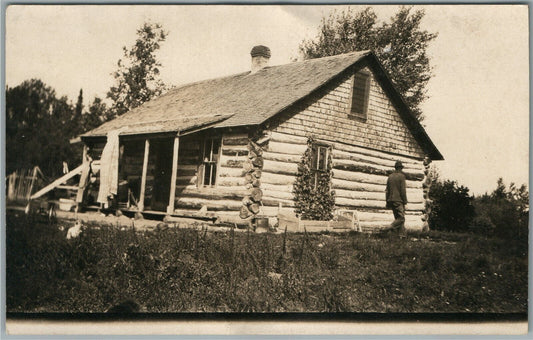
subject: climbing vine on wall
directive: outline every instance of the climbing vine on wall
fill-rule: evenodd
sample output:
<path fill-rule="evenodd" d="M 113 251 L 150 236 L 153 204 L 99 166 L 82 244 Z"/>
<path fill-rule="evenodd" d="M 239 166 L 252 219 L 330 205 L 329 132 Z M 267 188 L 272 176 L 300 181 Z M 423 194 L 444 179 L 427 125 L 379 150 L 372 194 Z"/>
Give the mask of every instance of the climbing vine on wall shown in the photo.
<path fill-rule="evenodd" d="M 316 143 L 313 138 L 308 138 L 308 147 L 299 163 L 297 179 L 293 187 L 293 191 L 295 199 L 295 211 L 297 215 L 306 220 L 332 220 L 335 201 L 334 194 L 331 189 L 332 165 L 331 154 L 329 147 Z M 322 157 L 322 162 L 319 158 Z"/>

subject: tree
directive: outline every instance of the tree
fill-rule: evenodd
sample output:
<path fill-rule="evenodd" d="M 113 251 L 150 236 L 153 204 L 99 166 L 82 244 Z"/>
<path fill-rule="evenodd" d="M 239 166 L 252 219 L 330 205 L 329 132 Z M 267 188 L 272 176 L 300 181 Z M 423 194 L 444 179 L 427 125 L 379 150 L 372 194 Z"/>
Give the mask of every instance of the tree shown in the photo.
<path fill-rule="evenodd" d="M 83 91 L 84 90 L 80 89 L 76 104 L 74 108 L 74 114 L 72 118 L 71 123 L 70 129 L 72 134 L 77 135 L 83 132 L 83 123 L 82 125 L 83 117 L 83 107 L 84 109 L 83 100 Z"/>
<path fill-rule="evenodd" d="M 491 235 L 492 234 L 508 239 L 523 240 L 527 241 L 528 229 L 529 203 L 529 193 L 526 185 L 522 185 L 518 187 L 512 182 L 507 189 L 502 178 L 498 178 L 496 189 L 490 194 L 486 194 L 476 198 L 474 202 L 476 210 L 476 218 L 473 223 L 473 226 L 477 232 Z"/>
<path fill-rule="evenodd" d="M 6 172 L 10 173 L 18 169 L 30 169 L 37 164 L 44 173 L 52 177 L 61 174 L 63 160 L 74 164 L 79 160 L 80 156 L 75 146 L 69 144 L 69 139 L 75 136 L 75 131 L 72 130 L 74 115 L 74 109 L 65 97 L 57 98 L 54 90 L 37 79 L 30 79 L 13 88 L 6 87 Z"/>
<path fill-rule="evenodd" d="M 107 98 L 111 99 L 113 103 L 111 107 L 111 117 L 120 115 L 140 105 L 154 97 L 158 96 L 165 90 L 165 86 L 159 78 L 159 68 L 161 64 L 156 58 L 156 51 L 160 48 L 160 44 L 165 40 L 167 33 L 163 30 L 161 25 L 144 23 L 142 27 L 137 30 L 137 39 L 134 45 L 129 49 L 123 47 L 124 58 L 118 60 L 118 70 L 112 74 L 116 81 L 116 85 L 110 88 L 107 94 Z"/>
<path fill-rule="evenodd" d="M 83 132 L 91 130 L 97 127 L 106 121 L 110 119 L 110 113 L 108 109 L 106 104 L 99 97 L 95 97 L 92 102 L 89 106 L 87 111 L 83 114 L 81 123 L 83 128 Z"/>
<path fill-rule="evenodd" d="M 349 9 L 338 14 L 334 12 L 327 18 L 323 18 L 317 37 L 313 40 L 304 40 L 300 45 L 299 49 L 304 59 L 310 59 L 363 50 L 372 50 L 381 62 L 391 77 L 396 88 L 402 95 L 408 105 L 419 120 L 423 119 L 420 105 L 426 98 L 426 86 L 431 77 L 431 68 L 426 51 L 429 44 L 438 35 L 420 29 L 420 23 L 424 15 L 423 9 L 412 12 L 412 7 L 402 6 L 396 15 L 392 17 L 390 21 L 377 26 L 377 16 L 370 7 L 356 13 Z"/>

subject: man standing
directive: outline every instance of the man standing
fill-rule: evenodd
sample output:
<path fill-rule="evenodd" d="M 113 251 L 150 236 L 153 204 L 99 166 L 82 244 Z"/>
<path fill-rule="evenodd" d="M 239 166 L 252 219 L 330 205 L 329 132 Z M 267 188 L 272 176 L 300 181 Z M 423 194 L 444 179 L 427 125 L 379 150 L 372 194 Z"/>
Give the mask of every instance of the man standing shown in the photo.
<path fill-rule="evenodd" d="M 402 162 L 398 160 L 395 164 L 395 171 L 389 175 L 386 188 L 386 200 L 387 208 L 392 209 L 395 219 L 388 230 L 398 231 L 401 235 L 405 234 L 405 205 L 407 204 L 406 189 L 406 178 L 403 172 L 402 173 L 403 166 Z"/>

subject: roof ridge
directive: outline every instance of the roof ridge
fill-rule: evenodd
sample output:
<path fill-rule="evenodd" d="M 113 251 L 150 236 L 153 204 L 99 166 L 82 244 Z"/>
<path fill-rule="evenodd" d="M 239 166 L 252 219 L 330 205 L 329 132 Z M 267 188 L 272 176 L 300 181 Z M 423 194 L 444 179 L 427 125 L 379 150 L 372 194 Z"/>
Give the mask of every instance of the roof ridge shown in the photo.
<path fill-rule="evenodd" d="M 246 72 L 242 72 L 224 76 L 221 76 L 213 78 L 209 78 L 179 85 L 175 86 L 174 86 L 170 89 L 163 95 L 167 95 L 171 92 L 183 89 L 187 87 L 207 82 L 212 81 L 220 80 L 237 77 L 238 76 L 249 74 L 252 71 L 244 71 Z M 159 98 L 162 96 L 158 97 Z"/>
<path fill-rule="evenodd" d="M 277 65 L 267 66 L 263 69 L 270 69 L 288 66 L 306 63 L 322 61 L 327 59 L 331 59 L 343 57 L 346 57 L 350 55 L 354 55 L 362 56 L 368 54 L 372 52 L 371 50 L 362 50 L 360 51 L 356 51 L 318 58 L 314 58 Z M 183 84 L 173 87 L 163 95 L 157 98 L 168 95 L 171 92 L 183 89 L 187 87 L 204 83 L 212 81 L 227 79 L 239 76 L 252 75 L 251 71 L 245 71 L 229 75 L 212 78 L 209 78 L 188 83 Z"/>

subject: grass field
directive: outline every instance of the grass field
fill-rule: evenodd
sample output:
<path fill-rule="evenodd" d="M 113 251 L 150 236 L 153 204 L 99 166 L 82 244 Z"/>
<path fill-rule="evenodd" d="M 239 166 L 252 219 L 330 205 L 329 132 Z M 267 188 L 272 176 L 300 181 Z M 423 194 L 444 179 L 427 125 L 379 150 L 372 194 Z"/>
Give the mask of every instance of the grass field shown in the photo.
<path fill-rule="evenodd" d="M 527 309 L 527 239 L 517 242 L 479 237 L 475 235 L 429 232 L 424 234 L 410 233 L 406 239 L 366 234 L 260 234 L 238 231 L 211 232 L 187 228 L 169 228 L 165 230 L 137 232 L 113 227 L 88 228 L 78 239 L 65 240 L 66 231 L 60 231 L 57 226 L 28 220 L 22 215 L 7 214 L 7 312 L 102 312 L 126 299 L 136 301 L 144 312 L 444 312 L 474 312 L 525 313 Z"/>

